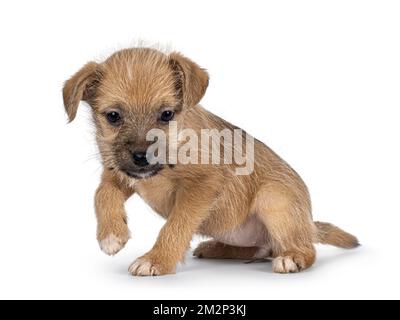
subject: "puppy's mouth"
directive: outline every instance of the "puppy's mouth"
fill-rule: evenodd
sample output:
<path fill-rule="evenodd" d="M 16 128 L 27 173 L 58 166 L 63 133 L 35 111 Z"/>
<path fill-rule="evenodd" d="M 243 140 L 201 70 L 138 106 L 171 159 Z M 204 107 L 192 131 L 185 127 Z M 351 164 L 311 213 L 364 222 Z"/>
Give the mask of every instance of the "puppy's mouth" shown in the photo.
<path fill-rule="evenodd" d="M 162 166 L 155 166 L 150 168 L 132 169 L 122 169 L 121 171 L 125 173 L 128 176 L 135 179 L 146 179 L 154 176 L 158 174 L 163 168 Z"/>

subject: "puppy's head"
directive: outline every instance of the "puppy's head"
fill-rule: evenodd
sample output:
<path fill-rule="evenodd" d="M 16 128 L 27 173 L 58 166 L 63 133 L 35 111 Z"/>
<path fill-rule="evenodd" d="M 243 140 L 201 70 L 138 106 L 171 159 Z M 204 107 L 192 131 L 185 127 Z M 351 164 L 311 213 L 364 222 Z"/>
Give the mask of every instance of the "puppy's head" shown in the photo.
<path fill-rule="evenodd" d="M 97 140 L 104 163 L 106 167 L 121 171 L 134 178 L 144 178 L 154 175 L 162 169 L 164 164 L 150 164 L 146 156 L 146 150 L 153 142 L 145 140 L 147 134 L 152 128 L 167 131 L 169 122 L 173 120 L 179 123 L 183 121 L 185 110 L 196 106 L 205 93 L 208 83 L 208 74 L 196 64 L 178 53 L 166 54 L 152 49 L 144 48 L 134 48 L 120 51 L 114 54 L 102 63 L 91 62 L 87 64 L 66 82 L 63 89 L 64 105 L 70 121 L 75 118 L 78 106 L 81 100 L 85 101 L 91 106 L 94 120 L 97 130 Z"/>

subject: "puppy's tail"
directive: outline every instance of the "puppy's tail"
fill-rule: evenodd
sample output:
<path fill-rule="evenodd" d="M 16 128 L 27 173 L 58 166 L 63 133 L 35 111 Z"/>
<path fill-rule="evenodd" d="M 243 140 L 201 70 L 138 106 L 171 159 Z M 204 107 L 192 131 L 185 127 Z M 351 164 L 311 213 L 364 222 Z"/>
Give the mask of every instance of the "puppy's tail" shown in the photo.
<path fill-rule="evenodd" d="M 318 231 L 317 234 L 317 243 L 327 244 L 342 248 L 349 249 L 355 248 L 360 246 L 358 239 L 354 236 L 333 225 L 329 223 L 321 222 L 315 222 Z"/>

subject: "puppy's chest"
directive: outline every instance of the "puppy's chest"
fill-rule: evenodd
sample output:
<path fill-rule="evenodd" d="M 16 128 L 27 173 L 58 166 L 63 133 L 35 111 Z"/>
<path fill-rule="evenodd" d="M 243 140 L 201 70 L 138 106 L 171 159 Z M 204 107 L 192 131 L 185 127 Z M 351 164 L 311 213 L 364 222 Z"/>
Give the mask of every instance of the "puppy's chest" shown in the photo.
<path fill-rule="evenodd" d="M 166 179 L 159 177 L 156 179 L 152 179 L 140 181 L 135 185 L 135 190 L 139 195 L 152 209 L 165 218 L 169 216 L 175 201 L 175 187 L 173 183 Z"/>

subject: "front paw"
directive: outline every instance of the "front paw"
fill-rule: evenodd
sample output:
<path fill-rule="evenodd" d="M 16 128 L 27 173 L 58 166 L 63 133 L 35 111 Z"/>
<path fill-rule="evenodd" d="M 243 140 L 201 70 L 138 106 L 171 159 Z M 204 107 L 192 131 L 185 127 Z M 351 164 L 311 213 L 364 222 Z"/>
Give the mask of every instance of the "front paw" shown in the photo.
<path fill-rule="evenodd" d="M 119 221 L 113 221 L 112 224 L 99 223 L 97 233 L 97 237 L 101 250 L 108 255 L 114 255 L 118 253 L 125 245 L 130 238 L 130 232 L 126 223 L 125 222 L 117 223 Z"/>
<path fill-rule="evenodd" d="M 116 254 L 122 249 L 123 249 L 129 238 L 120 238 L 114 235 L 114 234 L 110 234 L 100 241 L 99 239 L 99 244 L 102 251 L 108 255 L 112 256 Z"/>
<path fill-rule="evenodd" d="M 152 255 L 146 255 L 137 259 L 129 268 L 129 273 L 135 276 L 157 276 L 175 273 L 175 264 L 167 263 L 162 261 L 158 258 L 152 257 Z"/>

